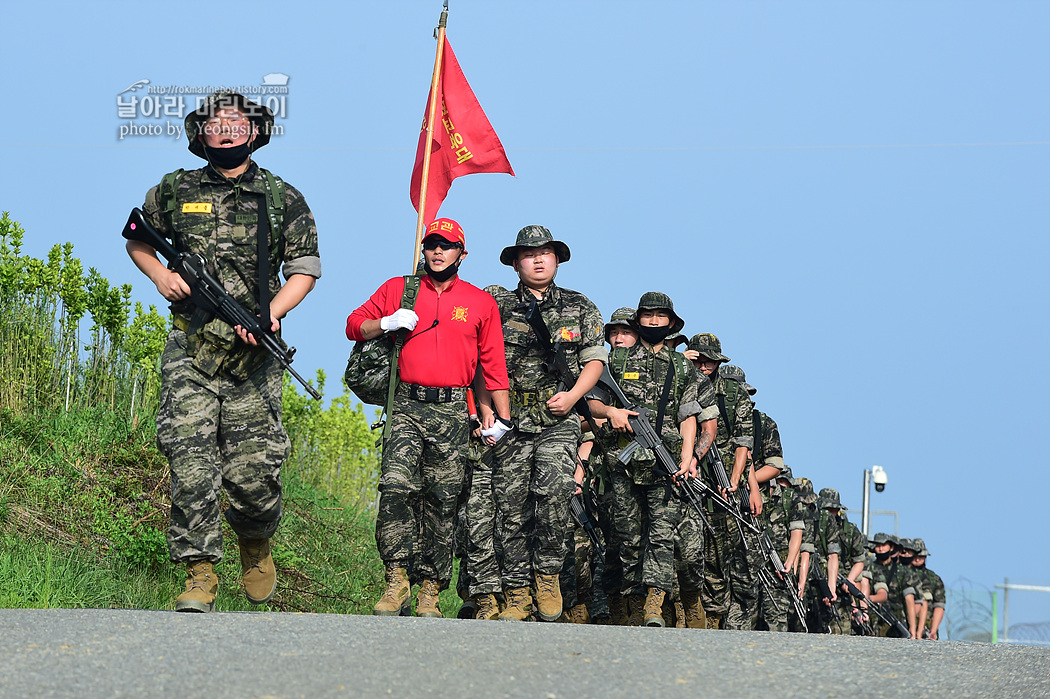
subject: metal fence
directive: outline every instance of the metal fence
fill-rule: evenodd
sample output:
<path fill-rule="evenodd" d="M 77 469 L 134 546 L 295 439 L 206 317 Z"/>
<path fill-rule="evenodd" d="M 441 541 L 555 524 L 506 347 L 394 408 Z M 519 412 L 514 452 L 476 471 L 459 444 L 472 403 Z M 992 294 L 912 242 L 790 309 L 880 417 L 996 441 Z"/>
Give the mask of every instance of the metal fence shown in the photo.
<path fill-rule="evenodd" d="M 958 578 L 946 592 L 946 613 L 942 623 L 940 637 L 945 640 L 1032 645 L 1050 645 L 1050 621 L 1011 623 L 1009 619 L 1010 591 L 1050 592 L 1050 587 L 1010 584 L 1008 580 L 992 589 L 964 578 Z"/>

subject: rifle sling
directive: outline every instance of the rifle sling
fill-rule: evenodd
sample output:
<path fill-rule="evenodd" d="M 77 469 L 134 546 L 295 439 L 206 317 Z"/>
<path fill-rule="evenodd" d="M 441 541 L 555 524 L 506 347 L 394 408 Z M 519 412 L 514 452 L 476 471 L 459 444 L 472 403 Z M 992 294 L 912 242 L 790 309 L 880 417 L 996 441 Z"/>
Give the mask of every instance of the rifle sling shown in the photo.
<path fill-rule="evenodd" d="M 258 274 L 258 313 L 260 317 L 260 325 L 268 331 L 272 326 L 270 319 L 270 293 L 269 284 L 270 264 L 269 241 L 271 230 L 270 219 L 268 211 L 264 211 L 264 204 L 259 203 L 259 222 L 257 234 Z"/>
<path fill-rule="evenodd" d="M 662 429 L 665 416 L 665 412 L 669 397 L 672 382 L 674 378 L 674 362 L 672 353 L 668 366 L 663 387 L 661 393 L 657 406 L 656 429 L 657 435 L 662 437 Z"/>

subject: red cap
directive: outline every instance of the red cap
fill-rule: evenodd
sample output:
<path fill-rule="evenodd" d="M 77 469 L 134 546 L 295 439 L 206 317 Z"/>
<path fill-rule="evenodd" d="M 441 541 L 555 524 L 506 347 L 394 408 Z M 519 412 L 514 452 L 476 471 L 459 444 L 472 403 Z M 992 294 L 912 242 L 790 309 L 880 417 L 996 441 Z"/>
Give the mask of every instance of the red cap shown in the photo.
<path fill-rule="evenodd" d="M 439 218 L 428 225 L 424 239 L 434 235 L 439 236 L 450 242 L 459 243 L 465 248 L 465 236 L 462 228 L 455 220 L 447 218 Z"/>

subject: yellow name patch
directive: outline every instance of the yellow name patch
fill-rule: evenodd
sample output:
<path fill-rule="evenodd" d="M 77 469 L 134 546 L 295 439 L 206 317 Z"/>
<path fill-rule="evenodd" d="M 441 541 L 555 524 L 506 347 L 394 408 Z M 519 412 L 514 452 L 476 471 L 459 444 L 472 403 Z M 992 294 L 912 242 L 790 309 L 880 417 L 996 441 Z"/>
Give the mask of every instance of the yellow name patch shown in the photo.
<path fill-rule="evenodd" d="M 184 203 L 182 207 L 182 213 L 204 213 L 208 214 L 212 213 L 212 203 Z"/>
<path fill-rule="evenodd" d="M 623 376 L 623 380 L 637 380 L 640 376 L 639 372 L 625 372 Z"/>

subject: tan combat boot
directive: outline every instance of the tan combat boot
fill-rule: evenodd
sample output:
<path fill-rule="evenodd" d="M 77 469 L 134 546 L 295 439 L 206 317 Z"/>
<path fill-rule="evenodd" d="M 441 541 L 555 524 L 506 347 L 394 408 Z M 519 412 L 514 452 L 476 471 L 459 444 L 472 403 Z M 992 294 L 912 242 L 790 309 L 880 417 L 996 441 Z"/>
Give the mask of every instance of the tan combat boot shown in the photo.
<path fill-rule="evenodd" d="M 390 616 L 408 616 L 410 612 L 411 585 L 408 579 L 406 569 L 395 565 L 387 565 L 385 568 L 386 588 L 384 593 L 373 609 L 373 615 Z"/>
<path fill-rule="evenodd" d="M 444 618 L 439 608 L 439 594 L 441 589 L 441 585 L 438 581 L 430 579 L 426 579 L 421 584 L 417 595 L 415 615 L 419 617 Z"/>
<path fill-rule="evenodd" d="M 581 603 L 576 605 L 565 611 L 564 616 L 564 620 L 569 623 L 580 624 L 591 624 L 591 617 L 589 611 L 586 605 Z"/>
<path fill-rule="evenodd" d="M 242 575 L 242 583 L 246 597 L 251 604 L 259 605 L 268 602 L 274 595 L 276 588 L 276 570 L 271 554 L 270 543 L 268 539 L 250 539 L 238 538 Z"/>
<path fill-rule="evenodd" d="M 642 626 L 644 618 L 644 609 L 646 597 L 642 595 L 629 595 L 627 598 L 627 604 L 629 611 L 628 621 L 626 625 L 631 626 Z"/>
<path fill-rule="evenodd" d="M 679 595 L 672 603 L 673 609 L 674 624 L 676 628 L 687 628 L 684 605 Z"/>
<path fill-rule="evenodd" d="M 528 619 L 532 612 L 532 600 L 529 588 L 525 587 L 508 589 L 505 594 L 505 607 L 503 611 L 499 616 L 499 620 L 516 621 L 524 621 Z"/>
<path fill-rule="evenodd" d="M 541 621 L 552 622 L 557 621 L 563 614 L 563 603 L 558 575 L 546 575 L 535 573 L 537 613 Z"/>
<path fill-rule="evenodd" d="M 684 614 L 685 624 L 687 628 L 706 628 L 706 617 L 699 597 L 699 593 L 695 591 L 690 592 L 682 591 L 682 602 L 684 609 Z"/>
<path fill-rule="evenodd" d="M 644 626 L 649 627 L 665 627 L 665 621 L 662 615 L 662 606 L 667 592 L 656 588 L 649 588 L 647 596 L 644 605 Z"/>
<path fill-rule="evenodd" d="M 175 611 L 205 613 L 213 610 L 217 592 L 217 578 L 212 563 L 207 561 L 197 561 L 187 564 L 187 574 L 186 589 L 177 599 L 175 603 Z"/>
<path fill-rule="evenodd" d="M 493 594 L 481 594 L 473 597 L 472 600 L 475 606 L 474 619 L 483 620 L 496 620 L 500 618 L 500 610 L 496 599 Z"/>
<path fill-rule="evenodd" d="M 707 613 L 705 620 L 705 628 L 710 629 L 716 630 L 720 628 L 721 617 L 717 615 Z"/>

